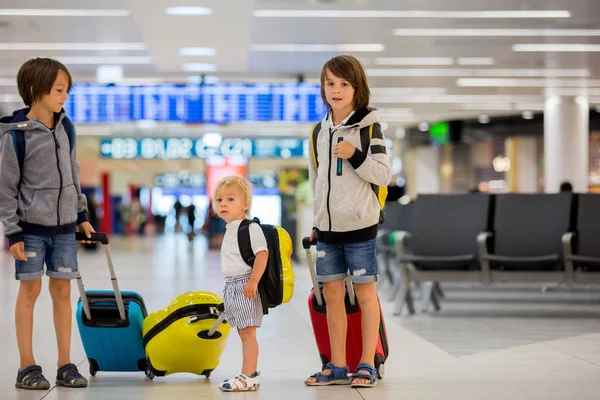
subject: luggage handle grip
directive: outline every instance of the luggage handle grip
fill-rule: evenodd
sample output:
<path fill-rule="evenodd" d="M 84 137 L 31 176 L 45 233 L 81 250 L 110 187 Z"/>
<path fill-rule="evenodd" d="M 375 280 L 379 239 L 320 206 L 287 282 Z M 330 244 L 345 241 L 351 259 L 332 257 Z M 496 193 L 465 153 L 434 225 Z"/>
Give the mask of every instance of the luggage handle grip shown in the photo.
<path fill-rule="evenodd" d="M 316 236 L 311 242 L 311 238 L 309 237 L 304 237 L 302 241 L 303 247 L 306 250 L 310 249 L 311 246 L 316 245 L 317 239 L 316 241 Z"/>
<path fill-rule="evenodd" d="M 84 241 L 99 242 L 104 245 L 108 245 L 109 243 L 109 239 L 107 234 L 106 233 L 96 232 L 90 234 L 91 237 L 89 239 L 86 235 L 85 232 L 76 232 L 75 237 L 76 237 L 76 241 Z"/>

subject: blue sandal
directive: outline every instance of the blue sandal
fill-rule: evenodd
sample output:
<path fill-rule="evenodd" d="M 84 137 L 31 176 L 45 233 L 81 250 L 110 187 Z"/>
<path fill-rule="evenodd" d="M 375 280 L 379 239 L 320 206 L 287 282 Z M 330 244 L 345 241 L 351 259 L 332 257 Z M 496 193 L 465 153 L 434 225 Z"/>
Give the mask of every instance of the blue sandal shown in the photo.
<path fill-rule="evenodd" d="M 378 376 L 377 371 L 374 367 L 366 363 L 362 363 L 357 366 L 356 371 L 357 372 L 352 375 L 351 380 L 352 381 L 351 386 L 353 388 L 372 388 L 376 386 L 378 382 L 376 377 Z M 358 379 L 362 379 L 369 380 L 369 383 L 353 383 Z M 368 371 L 369 374 L 361 373 L 361 371 Z"/>
<path fill-rule="evenodd" d="M 77 369 L 76 365 L 71 363 L 61 366 L 57 371 L 56 385 L 71 388 L 80 388 L 87 387 L 88 383 L 87 379 L 82 376 Z"/>
<path fill-rule="evenodd" d="M 29 390 L 46 390 L 50 389 L 50 384 L 48 380 L 43 376 L 42 372 L 42 368 L 38 365 L 31 365 L 24 369 L 18 371 L 17 379 L 15 385 L 16 388 L 24 389 Z"/>
<path fill-rule="evenodd" d="M 349 369 L 348 366 L 342 367 L 336 367 L 332 362 L 328 363 L 323 371 L 314 374 L 309 378 L 315 378 L 315 382 L 309 382 L 306 379 L 305 384 L 308 386 L 318 386 L 341 385 L 350 385 L 350 380 L 348 376 Z M 329 374 L 325 374 L 322 372 L 328 371 L 326 370 L 330 370 Z"/>

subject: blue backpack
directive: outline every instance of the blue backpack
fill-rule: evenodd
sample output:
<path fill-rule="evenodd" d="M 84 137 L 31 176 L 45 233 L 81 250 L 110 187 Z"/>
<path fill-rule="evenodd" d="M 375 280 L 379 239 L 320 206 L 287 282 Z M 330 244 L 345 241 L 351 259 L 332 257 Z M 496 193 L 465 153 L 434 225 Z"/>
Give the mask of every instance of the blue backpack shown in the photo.
<path fill-rule="evenodd" d="M 22 184 L 24 162 L 25 156 L 26 144 L 24 132 L 19 130 L 12 130 L 11 133 L 19 167 L 20 173 L 19 185 L 18 186 L 20 191 L 21 182 Z M 72 154 L 74 141 L 75 141 L 75 134 L 74 127 L 71 121 L 65 116 L 62 120 L 62 124 L 66 133 L 68 137 L 69 141 L 70 154 Z"/>

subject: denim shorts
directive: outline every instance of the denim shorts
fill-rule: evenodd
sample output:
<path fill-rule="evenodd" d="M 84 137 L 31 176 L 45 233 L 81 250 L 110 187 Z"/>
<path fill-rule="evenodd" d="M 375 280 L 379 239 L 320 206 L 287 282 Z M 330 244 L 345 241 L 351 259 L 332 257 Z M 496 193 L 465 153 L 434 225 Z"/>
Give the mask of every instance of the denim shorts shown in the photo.
<path fill-rule="evenodd" d="M 15 265 L 16 269 L 15 278 L 18 280 L 36 280 L 44 275 L 44 263 L 47 269 L 46 274 L 51 278 L 65 280 L 75 279 L 77 276 L 78 263 L 77 262 L 77 246 L 75 237 L 75 233 L 52 236 L 24 235 L 24 244 L 26 261 L 17 260 Z"/>
<path fill-rule="evenodd" d="M 316 266 L 317 278 L 319 282 L 328 282 L 345 279 L 348 270 L 350 273 L 350 278 L 353 283 L 369 283 L 376 282 L 378 278 L 378 274 L 376 240 L 371 240 L 350 244 L 332 244 L 317 242 L 317 259 Z"/>

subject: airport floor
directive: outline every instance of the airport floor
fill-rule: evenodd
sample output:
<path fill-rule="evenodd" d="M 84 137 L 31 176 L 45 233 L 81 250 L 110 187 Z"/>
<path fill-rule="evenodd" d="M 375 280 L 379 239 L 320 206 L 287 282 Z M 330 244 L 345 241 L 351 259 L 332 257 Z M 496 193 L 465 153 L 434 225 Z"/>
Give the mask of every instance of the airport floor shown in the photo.
<path fill-rule="evenodd" d="M 0 365 L 0 399 L 92 400 L 109 399 L 201 399 L 216 398 L 308 400 L 314 399 L 373 400 L 391 399 L 430 400 L 478 399 L 493 400 L 583 400 L 600 399 L 600 288 L 584 287 L 571 291 L 561 287 L 552 287 L 545 291 L 533 286 L 509 286 L 485 288 L 472 285 L 442 285 L 445 293 L 441 311 L 398 317 L 392 316 L 393 304 L 387 301 L 386 287 L 382 287 L 381 295 L 390 344 L 390 355 L 386 365 L 386 375 L 377 388 L 356 390 L 349 387 L 310 388 L 303 384 L 304 379 L 320 367 L 306 302 L 311 285 L 308 269 L 301 264 L 295 266 L 296 280 L 295 293 L 291 302 L 272 311 L 259 331 L 261 387 L 257 393 L 220 393 L 217 387 L 219 382 L 238 373 L 241 365 L 241 342 L 233 331 L 219 366 L 208 380 L 194 375 L 178 374 L 150 381 L 141 373 L 116 374 L 99 372 L 86 389 L 69 389 L 52 387 L 49 391 L 22 391 L 14 388 L 18 359 L 14 328 L 14 309 L 18 284 L 14 279 L 13 261 L 8 252 L 1 252 L 0 258 L 0 351 L 3 361 Z M 149 312 L 165 307 L 176 295 L 187 291 L 206 290 L 221 294 L 223 282 L 220 272 L 218 251 L 208 251 L 205 240 L 199 236 L 191 246 L 183 236 L 168 235 L 156 238 L 113 238 L 112 249 L 116 270 L 122 290 L 134 290 L 143 294 Z M 51 302 L 44 277 L 44 288 L 35 310 L 34 348 L 38 364 L 42 365 L 47 378 L 53 383 L 56 370 L 56 345 L 52 322 Z M 103 253 L 80 251 L 79 264 L 87 289 L 109 289 L 111 285 Z M 88 365 L 74 322 L 72 359 L 89 378 Z M 73 283 L 73 303 L 78 299 L 77 286 Z"/>

